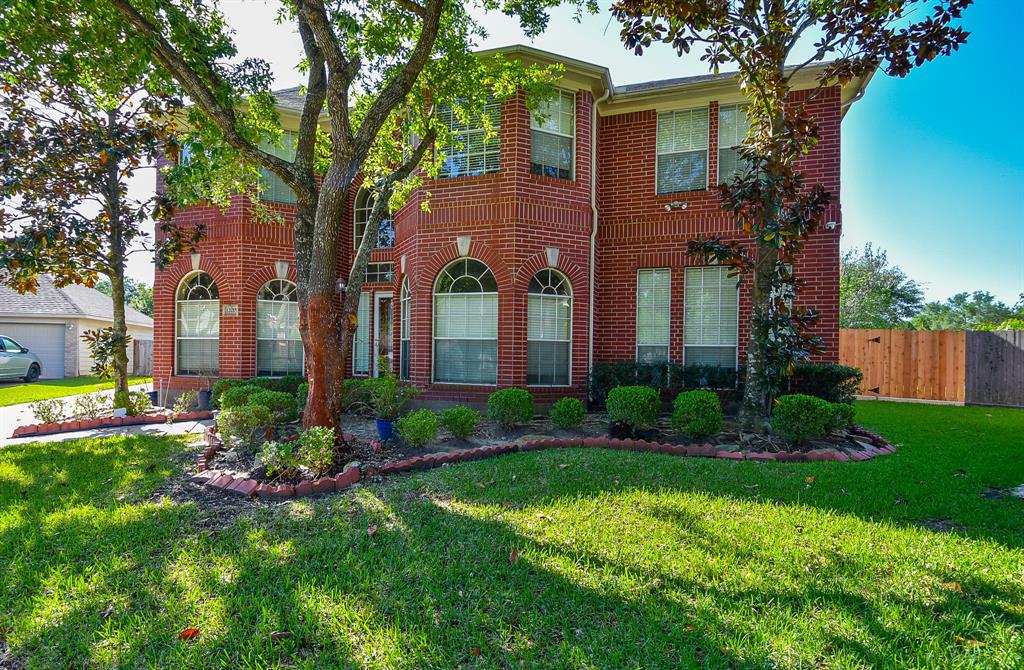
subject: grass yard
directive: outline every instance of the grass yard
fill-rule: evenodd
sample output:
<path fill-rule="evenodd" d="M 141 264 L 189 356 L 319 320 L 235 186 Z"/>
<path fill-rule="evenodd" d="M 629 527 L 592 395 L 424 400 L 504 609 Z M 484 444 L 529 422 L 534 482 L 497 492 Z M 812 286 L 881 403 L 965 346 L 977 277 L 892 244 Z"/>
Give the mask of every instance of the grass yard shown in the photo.
<path fill-rule="evenodd" d="M 863 463 L 754 463 L 589 450 L 538 451 L 424 472 L 341 495 L 269 506 L 238 503 L 247 510 L 220 525 L 210 506 L 165 499 L 159 491 L 187 462 L 178 441 L 147 437 L 15 446 L 0 450 L 0 659 L 5 644 L 30 668 L 102 667 L 221 668 L 997 668 L 1024 667 L 1024 499 L 981 493 L 1024 484 L 1024 411 L 878 403 L 860 403 L 860 420 L 903 446 L 896 455 Z M 192 642 L 178 641 L 177 633 L 191 626 L 201 630 Z"/>
<path fill-rule="evenodd" d="M 105 381 L 93 376 L 78 376 L 78 377 L 50 380 L 41 380 L 30 384 L 22 383 L 0 383 L 0 407 L 32 402 L 48 399 L 81 394 L 113 388 L 113 381 Z M 153 382 L 151 377 L 129 377 L 129 384 L 133 385 Z"/>

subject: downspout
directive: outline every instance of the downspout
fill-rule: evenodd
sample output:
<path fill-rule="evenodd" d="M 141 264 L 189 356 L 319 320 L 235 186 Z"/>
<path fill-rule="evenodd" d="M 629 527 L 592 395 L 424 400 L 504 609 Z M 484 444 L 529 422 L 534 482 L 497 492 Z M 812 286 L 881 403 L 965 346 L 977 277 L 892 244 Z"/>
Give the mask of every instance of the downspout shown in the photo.
<path fill-rule="evenodd" d="M 592 105 L 591 126 L 591 143 L 590 152 L 591 166 L 590 175 L 591 179 L 590 190 L 590 195 L 592 214 L 592 229 L 590 237 L 588 279 L 589 300 L 588 323 L 588 378 L 593 369 L 594 355 L 594 325 L 596 238 L 598 230 L 598 211 L 596 203 L 596 166 L 598 105 L 610 98 L 611 90 L 610 85 L 600 98 L 596 99 Z"/>

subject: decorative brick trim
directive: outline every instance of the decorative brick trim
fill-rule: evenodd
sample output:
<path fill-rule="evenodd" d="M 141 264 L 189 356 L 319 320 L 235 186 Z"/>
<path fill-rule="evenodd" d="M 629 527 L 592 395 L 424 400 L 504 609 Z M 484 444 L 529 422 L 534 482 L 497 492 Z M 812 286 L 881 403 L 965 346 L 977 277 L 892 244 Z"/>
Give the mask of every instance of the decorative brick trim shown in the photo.
<path fill-rule="evenodd" d="M 112 427 L 167 423 L 168 415 L 141 415 L 118 418 L 109 417 L 66 421 L 54 423 L 22 425 L 16 428 L 11 438 L 29 437 Z M 207 420 L 213 418 L 212 411 L 192 411 L 171 416 L 171 422 Z"/>
<path fill-rule="evenodd" d="M 773 452 L 748 452 L 720 450 L 710 444 L 683 445 L 604 437 L 554 438 L 419 455 L 397 461 L 388 462 L 378 467 L 369 466 L 364 473 L 360 467 L 351 467 L 334 477 L 322 477 L 315 480 L 304 479 L 297 484 L 272 485 L 247 478 L 237 478 L 217 470 L 208 470 L 208 464 L 223 444 L 213 425 L 205 430 L 207 446 L 197 459 L 197 474 L 190 478 L 193 482 L 245 497 L 277 498 L 298 497 L 346 490 L 365 477 L 382 476 L 438 467 L 451 463 L 484 459 L 509 453 L 561 448 L 606 448 L 627 451 L 657 453 L 669 455 L 737 460 L 791 462 L 800 461 L 862 461 L 896 452 L 896 448 L 879 435 L 857 428 L 851 433 L 870 440 L 874 446 L 867 449 L 849 452 L 839 449 L 817 449 L 806 452 L 789 451 Z M 343 439 L 350 441 L 356 438 L 345 432 Z"/>

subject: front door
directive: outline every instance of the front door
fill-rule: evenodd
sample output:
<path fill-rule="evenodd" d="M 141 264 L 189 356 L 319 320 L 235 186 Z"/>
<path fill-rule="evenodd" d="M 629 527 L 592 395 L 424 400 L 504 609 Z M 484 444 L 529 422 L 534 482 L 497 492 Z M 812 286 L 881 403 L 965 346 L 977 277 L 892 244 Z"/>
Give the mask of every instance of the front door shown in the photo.
<path fill-rule="evenodd" d="M 389 292 L 380 292 L 375 294 L 374 325 L 375 323 L 373 345 L 374 359 L 372 363 L 373 376 L 380 376 L 382 372 L 380 368 L 380 362 L 382 358 L 386 361 L 387 370 L 393 370 L 393 294 Z"/>

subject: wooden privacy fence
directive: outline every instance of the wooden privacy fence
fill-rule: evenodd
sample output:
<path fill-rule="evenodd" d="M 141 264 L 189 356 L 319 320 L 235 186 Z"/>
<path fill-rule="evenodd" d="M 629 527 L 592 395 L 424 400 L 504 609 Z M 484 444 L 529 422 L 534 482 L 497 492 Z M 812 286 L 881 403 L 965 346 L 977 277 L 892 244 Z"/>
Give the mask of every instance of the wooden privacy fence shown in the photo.
<path fill-rule="evenodd" d="M 132 374 L 139 376 L 149 376 L 153 374 L 153 340 L 149 340 L 133 339 L 133 365 Z"/>
<path fill-rule="evenodd" d="M 987 332 L 842 329 L 840 333 L 840 362 L 861 369 L 865 376 L 860 391 L 865 396 L 939 401 L 959 403 L 1024 407 L 1024 331 L 1007 331 Z"/>

